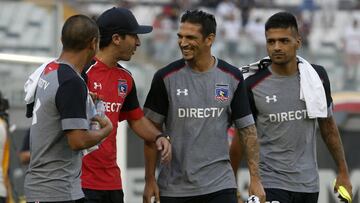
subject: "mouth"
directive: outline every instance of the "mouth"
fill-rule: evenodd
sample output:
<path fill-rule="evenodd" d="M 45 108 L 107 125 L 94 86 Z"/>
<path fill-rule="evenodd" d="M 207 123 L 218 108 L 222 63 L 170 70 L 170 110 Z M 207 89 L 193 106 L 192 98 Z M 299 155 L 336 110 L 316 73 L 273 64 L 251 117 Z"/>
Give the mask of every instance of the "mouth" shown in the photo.
<path fill-rule="evenodd" d="M 186 49 L 182 48 L 184 49 L 181 49 L 183 54 L 188 54 L 192 52 L 192 50 L 187 48 Z"/>
<path fill-rule="evenodd" d="M 281 57 L 286 55 L 283 53 L 273 53 L 272 56 L 277 57 Z"/>

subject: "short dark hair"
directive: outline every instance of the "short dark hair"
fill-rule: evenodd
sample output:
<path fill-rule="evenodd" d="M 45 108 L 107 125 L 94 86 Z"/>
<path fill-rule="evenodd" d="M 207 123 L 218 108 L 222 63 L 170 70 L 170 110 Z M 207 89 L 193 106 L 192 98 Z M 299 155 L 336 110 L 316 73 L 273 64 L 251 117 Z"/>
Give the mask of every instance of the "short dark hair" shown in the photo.
<path fill-rule="evenodd" d="M 118 34 L 122 39 L 126 39 L 125 38 L 127 34 L 121 33 L 112 33 L 111 35 L 103 36 L 101 36 L 99 46 L 100 49 L 104 49 L 103 48 L 108 46 L 112 41 L 112 37 L 114 34 Z"/>
<path fill-rule="evenodd" d="M 298 27 L 296 17 L 292 14 L 288 12 L 278 12 L 270 17 L 265 24 L 265 31 L 266 31 L 273 28 L 293 28 L 298 34 Z"/>
<path fill-rule="evenodd" d="M 200 24 L 202 28 L 201 27 L 201 32 L 204 37 L 206 37 L 211 34 L 211 33 L 216 34 L 216 21 L 214 15 L 210 14 L 200 10 L 188 10 L 182 15 L 181 19 L 181 23 L 187 22 L 195 24 Z"/>
<path fill-rule="evenodd" d="M 67 19 L 64 24 L 62 30 L 62 34 L 61 38 L 63 46 L 63 50 L 70 51 L 78 51 L 82 50 L 95 38 L 99 39 L 99 35 L 100 36 L 98 27 L 95 21 L 88 17 L 84 15 L 74 15 Z"/>

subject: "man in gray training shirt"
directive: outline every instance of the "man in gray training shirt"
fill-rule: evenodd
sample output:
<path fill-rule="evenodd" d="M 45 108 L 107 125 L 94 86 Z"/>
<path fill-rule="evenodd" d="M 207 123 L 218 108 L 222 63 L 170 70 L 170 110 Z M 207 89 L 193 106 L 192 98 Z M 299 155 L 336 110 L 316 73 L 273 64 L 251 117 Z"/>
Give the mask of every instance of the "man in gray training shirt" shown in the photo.
<path fill-rule="evenodd" d="M 332 102 L 329 79 L 325 70 L 322 66 L 310 64 L 295 54 L 302 43 L 298 31 L 296 19 L 292 14 L 285 12 L 279 12 L 269 18 L 265 26 L 267 51 L 270 59 L 265 59 L 260 62 L 258 72 L 247 78 L 245 82 L 248 90 L 249 99 L 252 111 L 255 118 L 258 135 L 260 142 L 260 172 L 263 185 L 265 189 L 267 202 L 296 203 L 314 203 L 318 202 L 319 184 L 319 177 L 317 169 L 316 150 L 316 120 L 319 125 L 321 134 L 338 168 L 337 184 L 335 190 L 342 184 L 351 195 L 352 187 L 349 178 L 348 170 L 338 130 L 332 115 Z M 306 68 L 316 76 L 321 91 L 310 89 L 310 95 L 320 94 L 319 99 L 323 99 L 323 112 L 316 112 L 316 116 L 312 116 L 313 110 L 312 106 L 314 101 L 308 103 L 306 96 L 304 101 L 300 99 L 300 86 L 306 95 L 306 84 L 302 81 L 312 75 L 306 75 Z M 316 80 L 311 82 L 311 86 L 315 86 Z M 322 105 L 314 105 L 316 109 Z"/>
<path fill-rule="evenodd" d="M 49 63 L 45 64 L 36 87 L 35 100 L 34 107 L 27 110 L 33 109 L 32 114 L 33 119 L 30 131 L 30 148 L 31 156 L 29 166 L 25 178 L 25 195 L 28 202 L 81 202 L 84 195 L 81 188 L 80 181 L 81 162 L 82 154 L 81 150 L 93 146 L 98 143 L 108 135 L 112 129 L 112 125 L 110 121 L 107 117 L 103 118 L 94 115 L 94 106 L 89 95 L 86 84 L 80 76 L 84 66 L 92 59 L 98 49 L 99 33 L 96 23 L 91 19 L 83 15 L 76 15 L 69 18 L 63 26 L 61 39 L 63 44 L 63 51 L 58 59 Z M 101 128 L 98 130 L 88 130 L 90 125 L 90 120 L 93 116 L 95 121 L 99 122 Z"/>
<path fill-rule="evenodd" d="M 230 163 L 227 130 L 230 125 L 234 124 L 245 144 L 251 183 L 248 193 L 258 195 L 264 203 L 265 196 L 258 172 L 258 145 L 254 123 L 246 93 L 242 74 L 238 69 L 222 60 L 211 55 L 211 47 L 215 41 L 216 29 L 216 22 L 213 15 L 200 11 L 186 11 L 181 18 L 181 22 L 178 34 L 178 42 L 183 58 L 174 62 L 159 70 L 154 76 L 152 84 L 144 106 L 145 115 L 160 128 L 164 125 L 165 133 L 171 135 L 173 151 L 171 164 L 159 166 L 159 175 L 157 183 L 155 178 L 156 158 L 156 148 L 148 142 L 145 146 L 146 170 L 146 185 L 144 191 L 144 202 L 150 203 L 150 197 L 155 195 L 156 201 L 160 199 L 162 203 L 179 203 L 183 202 L 192 203 L 237 203 L 235 178 Z"/>

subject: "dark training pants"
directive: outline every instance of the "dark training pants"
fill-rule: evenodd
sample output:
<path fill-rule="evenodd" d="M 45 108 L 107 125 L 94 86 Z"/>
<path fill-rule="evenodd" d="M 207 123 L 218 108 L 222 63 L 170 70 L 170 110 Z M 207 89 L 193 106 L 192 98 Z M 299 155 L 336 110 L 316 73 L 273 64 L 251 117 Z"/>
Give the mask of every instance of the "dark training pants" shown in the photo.
<path fill-rule="evenodd" d="M 307 193 L 295 192 L 279 189 L 275 189 L 265 188 L 266 198 L 266 202 L 273 203 L 317 203 L 319 194 L 318 192 L 312 193 Z"/>
<path fill-rule="evenodd" d="M 84 189 L 83 187 L 83 191 L 85 195 L 85 199 L 84 203 L 124 203 L 124 199 L 123 201 L 124 195 L 123 190 L 100 190 Z"/>

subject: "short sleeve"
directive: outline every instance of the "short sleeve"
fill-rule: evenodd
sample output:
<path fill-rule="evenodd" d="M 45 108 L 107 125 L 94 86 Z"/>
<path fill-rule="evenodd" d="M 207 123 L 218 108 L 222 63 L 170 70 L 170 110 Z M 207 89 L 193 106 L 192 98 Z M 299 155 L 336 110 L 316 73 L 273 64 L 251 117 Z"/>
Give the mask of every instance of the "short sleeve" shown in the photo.
<path fill-rule="evenodd" d="M 87 129 L 88 127 L 86 109 L 87 94 L 87 89 L 86 85 L 83 80 L 79 77 L 73 77 L 66 81 L 59 86 L 55 99 L 56 105 L 60 115 L 60 119 L 62 120 L 63 130 L 70 129 Z"/>
<path fill-rule="evenodd" d="M 254 124 L 254 118 L 253 118 L 250 106 L 246 89 L 245 84 L 245 83 L 242 77 L 241 78 L 235 91 L 234 94 L 233 100 L 231 101 L 232 119 L 234 122 L 236 127 L 239 128 L 243 128 L 248 126 L 252 124 Z"/>
<path fill-rule="evenodd" d="M 161 77 L 160 72 L 157 72 L 154 76 L 150 89 L 145 102 L 144 109 L 145 114 L 148 118 L 157 123 L 162 123 L 167 116 L 169 104 L 168 96 L 164 81 L 165 80 Z"/>

